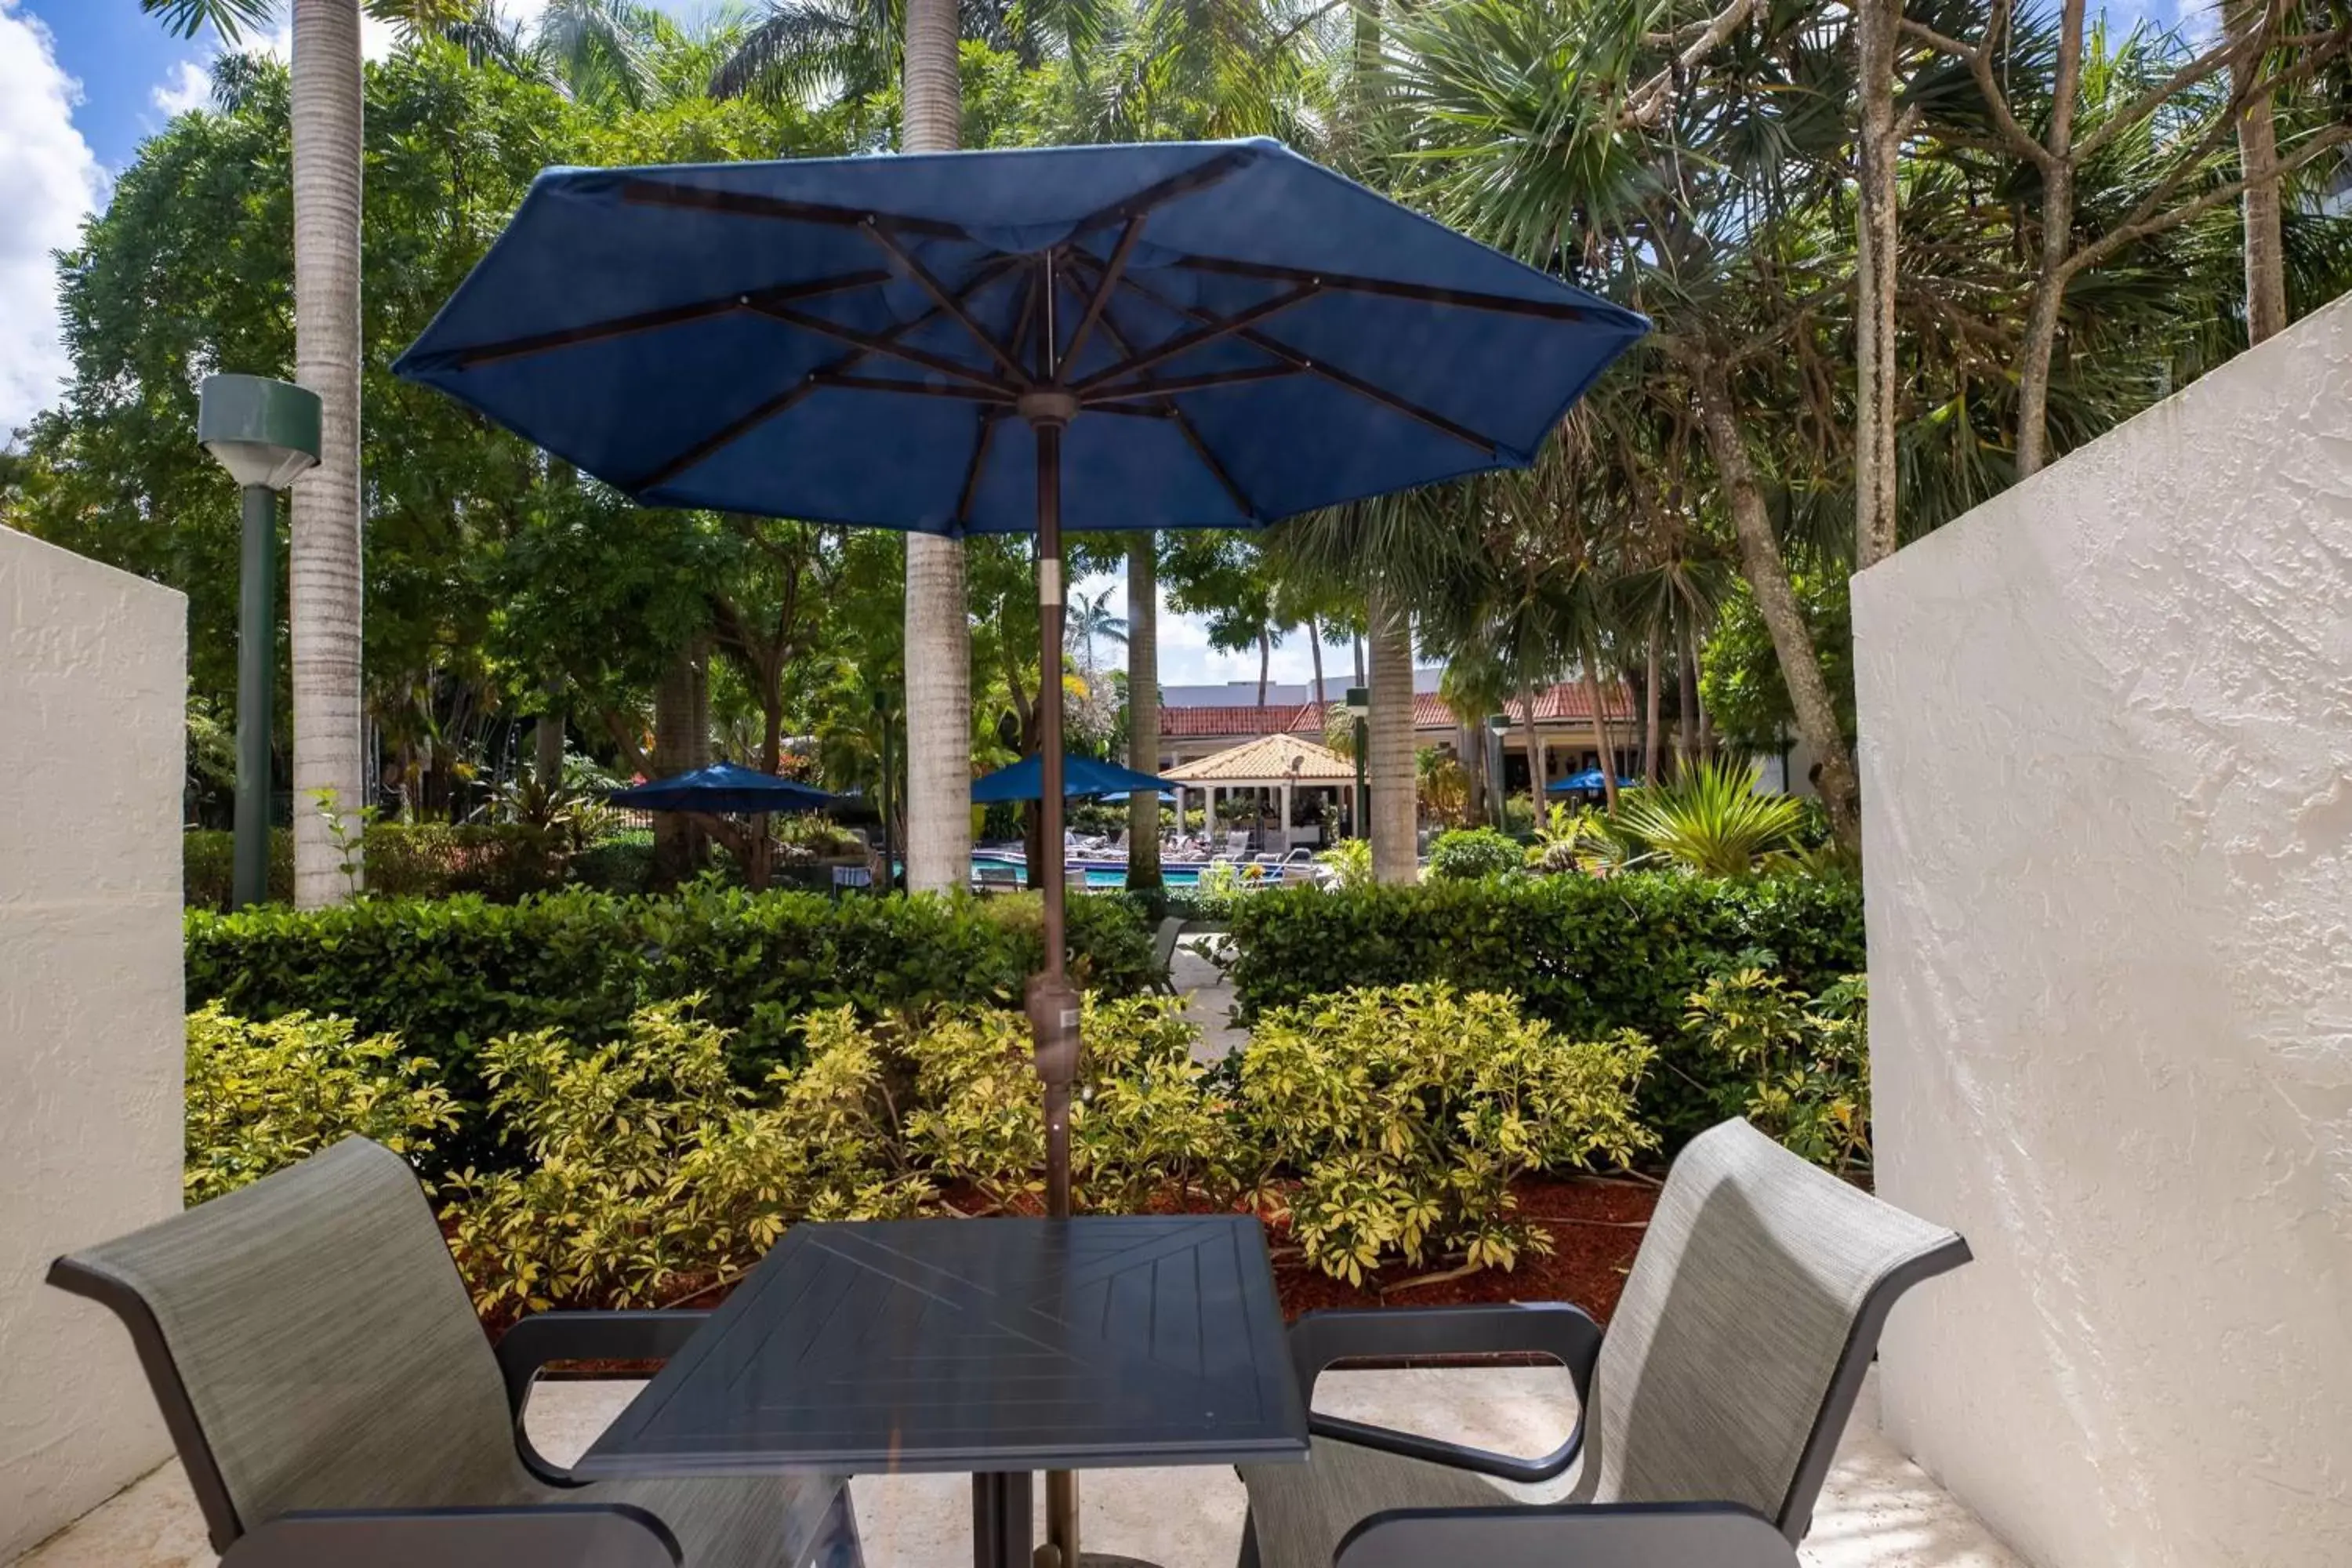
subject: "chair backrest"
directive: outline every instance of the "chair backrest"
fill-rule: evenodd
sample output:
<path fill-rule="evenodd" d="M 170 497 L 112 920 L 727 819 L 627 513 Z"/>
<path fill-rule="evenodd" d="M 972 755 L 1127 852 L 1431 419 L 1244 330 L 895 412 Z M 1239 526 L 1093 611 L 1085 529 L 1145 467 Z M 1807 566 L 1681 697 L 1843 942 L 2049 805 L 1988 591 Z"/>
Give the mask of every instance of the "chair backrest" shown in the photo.
<path fill-rule="evenodd" d="M 1578 1498 L 1595 1502 L 1733 1501 L 1772 1519 L 1793 1543 L 1809 1530 L 1813 1505 L 1892 1301 L 1914 1283 L 1968 1261 L 1967 1247 L 1955 1233 L 1896 1209 L 1794 1156 L 1744 1121 L 1727 1122 L 1697 1137 L 1676 1158 L 1598 1356 Z"/>
<path fill-rule="evenodd" d="M 478 1505 L 527 1500 L 535 1488 L 519 1456 L 499 1367 L 415 1173 L 401 1157 L 365 1139 L 350 1138 L 290 1168 L 127 1237 L 56 1260 L 49 1282 L 109 1305 L 128 1325 L 207 1518 L 215 1548 L 293 1509 Z"/>

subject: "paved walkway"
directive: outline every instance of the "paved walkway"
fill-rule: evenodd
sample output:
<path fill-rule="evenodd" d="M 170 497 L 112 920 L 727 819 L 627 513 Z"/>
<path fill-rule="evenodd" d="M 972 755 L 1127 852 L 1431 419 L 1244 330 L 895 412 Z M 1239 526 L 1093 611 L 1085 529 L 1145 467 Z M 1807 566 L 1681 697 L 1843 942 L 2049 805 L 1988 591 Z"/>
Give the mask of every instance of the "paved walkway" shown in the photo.
<path fill-rule="evenodd" d="M 1186 998 L 1185 1016 L 1201 1032 L 1193 1052 L 1195 1059 L 1205 1063 L 1218 1061 L 1247 1043 L 1247 1032 L 1231 1023 L 1234 994 L 1225 971 L 1212 958 L 1225 940 L 1222 933 L 1203 932 L 1183 936 L 1171 958 L 1171 978 L 1177 994 Z"/>
<path fill-rule="evenodd" d="M 1799 1557 L 1806 1568 L 2026 1568 L 1972 1517 L 1876 1431 L 1874 1387 L 1866 1386 Z M 1343 1372 L 1328 1374 L 1318 1388 L 1318 1405 L 1329 1411 L 1500 1449 L 1531 1454 L 1554 1448 L 1565 1435 L 1573 1398 L 1564 1373 L 1555 1368 Z M 1235 1558 L 1244 1503 L 1244 1490 L 1230 1468 L 1099 1471 L 1082 1478 L 1082 1534 L 1090 1550 L 1141 1556 L 1167 1568 L 1230 1568 Z M 19 1562 L 17 1568 L 213 1568 L 216 1562 L 180 1468 L 175 1461 L 146 1478 Z M 857 1479 L 852 1488 L 868 1568 L 961 1568 L 971 1562 L 971 1497 L 968 1479 L 959 1475 Z M 534 1445 L 560 1464 L 576 1457 L 643 1384 L 612 1382 L 546 1384 L 534 1394 L 528 1423 Z M 1565 1488 L 1526 1489 L 1530 1501 Z"/>

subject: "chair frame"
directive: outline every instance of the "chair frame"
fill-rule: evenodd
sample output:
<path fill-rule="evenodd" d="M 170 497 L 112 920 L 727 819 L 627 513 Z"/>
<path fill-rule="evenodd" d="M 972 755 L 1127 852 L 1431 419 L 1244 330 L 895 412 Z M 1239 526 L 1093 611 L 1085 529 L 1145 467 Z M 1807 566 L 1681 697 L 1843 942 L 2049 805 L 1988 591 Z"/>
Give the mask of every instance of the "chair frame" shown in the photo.
<path fill-rule="evenodd" d="M 1588 1399 L 1605 1331 L 1580 1309 L 1563 1303 L 1344 1310 L 1307 1313 L 1289 1331 L 1289 1344 L 1311 1435 L 1521 1483 L 1548 1480 L 1564 1472 L 1582 1450 Z M 1970 1261 L 1967 1242 L 1957 1237 L 1891 1270 L 1871 1289 L 1856 1314 L 1777 1515 L 1770 1520 L 1738 1505 L 1704 1503 L 1502 1505 L 1494 1509 L 1390 1510 L 1361 1520 L 1342 1540 L 1336 1560 L 1346 1568 L 1399 1568 L 1437 1561 L 1475 1560 L 1484 1568 L 1669 1568 L 1700 1561 L 1724 1568 L 1790 1568 L 1893 1307 L 1912 1287 Z M 1560 1448 L 1538 1459 L 1522 1458 L 1314 1412 L 1311 1400 L 1315 1381 L 1335 1363 L 1506 1355 L 1550 1355 L 1569 1369 L 1580 1405 L 1577 1424 Z M 1254 1519 L 1245 1522 L 1240 1568 L 1258 1568 Z"/>
<path fill-rule="evenodd" d="M 624 1503 L 556 1503 L 521 1506 L 296 1510 L 266 1521 L 242 1520 L 218 1468 L 172 1352 L 148 1302 L 134 1288 L 65 1257 L 52 1262 L 47 1283 L 109 1309 L 126 1327 L 225 1568 L 309 1568 L 330 1560 L 341 1568 L 404 1568 L 425 1561 L 440 1568 L 563 1568 L 592 1561 L 600 1568 L 684 1568 L 683 1548 L 664 1522 L 644 1508 Z M 509 1402 L 519 1458 L 535 1478 L 558 1488 L 587 1485 L 536 1452 L 523 1427 L 530 1392 L 547 1365 L 559 1360 L 663 1361 L 677 1353 L 711 1314 L 707 1311 L 628 1310 L 540 1313 L 520 1320 L 493 1346 Z M 860 1568 L 861 1553 L 846 1483 L 842 1485 L 810 1553 L 824 1568 Z"/>

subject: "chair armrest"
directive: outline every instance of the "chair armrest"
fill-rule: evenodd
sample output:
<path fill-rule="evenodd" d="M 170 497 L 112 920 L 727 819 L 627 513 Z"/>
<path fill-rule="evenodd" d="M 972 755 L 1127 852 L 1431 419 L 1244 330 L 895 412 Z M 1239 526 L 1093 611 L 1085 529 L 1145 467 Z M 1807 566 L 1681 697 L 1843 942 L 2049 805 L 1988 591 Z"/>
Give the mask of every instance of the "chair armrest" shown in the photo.
<path fill-rule="evenodd" d="M 551 1362 L 573 1360 L 666 1361 L 678 1352 L 711 1315 L 709 1311 L 630 1310 L 545 1312 L 530 1315 L 514 1323 L 494 1346 L 513 1419 L 518 1449 L 526 1466 L 542 1479 L 554 1484 L 572 1484 L 567 1471 L 540 1456 L 529 1440 L 522 1423 L 530 1391 L 541 1370 Z"/>
<path fill-rule="evenodd" d="M 1581 1310 L 1563 1302 L 1434 1308 L 1335 1310 L 1305 1314 L 1290 1328 L 1288 1341 L 1302 1402 L 1309 1410 L 1309 1433 L 1524 1483 L 1547 1480 L 1565 1471 L 1581 1447 L 1583 1414 L 1601 1340 L 1601 1329 Z M 1579 1402 L 1579 1421 L 1565 1443 L 1551 1454 L 1531 1461 L 1312 1411 L 1314 1384 L 1324 1370 L 1339 1360 L 1543 1353 L 1560 1360 L 1570 1373 Z"/>
<path fill-rule="evenodd" d="M 1394 1511 L 1373 1515 L 1345 1536 L 1335 1556 L 1336 1568 L 1426 1568 L 1430 1563 L 1475 1562 L 1482 1568 L 1798 1568 L 1797 1551 L 1767 1519 L 1731 1504 L 1669 1503 L 1660 1504 Z"/>
<path fill-rule="evenodd" d="M 634 1506 L 555 1504 L 526 1507 L 294 1512 L 272 1521 L 236 1540 L 222 1559 L 222 1568 L 410 1568 L 421 1563 L 447 1568 L 678 1568 L 684 1556 L 676 1538 L 656 1516 Z"/>

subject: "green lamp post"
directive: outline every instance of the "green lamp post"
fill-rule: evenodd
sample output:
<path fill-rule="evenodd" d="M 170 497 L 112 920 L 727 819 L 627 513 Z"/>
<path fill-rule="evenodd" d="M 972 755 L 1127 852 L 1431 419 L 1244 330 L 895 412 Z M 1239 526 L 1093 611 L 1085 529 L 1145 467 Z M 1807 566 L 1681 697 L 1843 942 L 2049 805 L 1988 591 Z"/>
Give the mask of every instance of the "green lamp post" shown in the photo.
<path fill-rule="evenodd" d="M 1346 689 L 1343 706 L 1353 720 L 1355 781 L 1352 823 L 1355 837 L 1369 837 L 1366 819 L 1369 806 L 1366 781 L 1366 752 L 1368 742 L 1368 720 L 1370 710 L 1369 688 L 1352 686 Z"/>
<path fill-rule="evenodd" d="M 207 377 L 200 386 L 199 440 L 242 488 L 238 673 L 232 905 L 239 907 L 266 899 L 268 883 L 269 773 L 274 655 L 276 495 L 320 460 L 321 405 L 318 394 L 289 383 L 248 375 L 217 374 Z"/>

